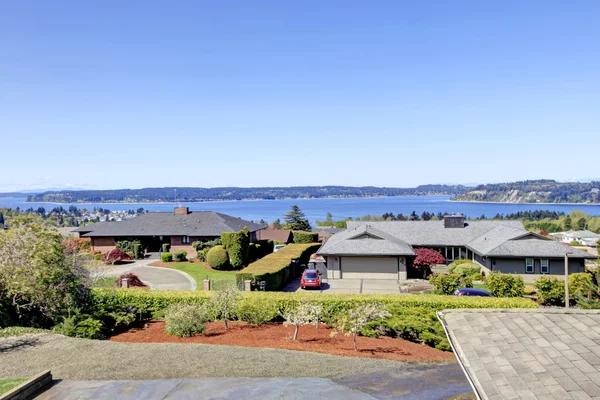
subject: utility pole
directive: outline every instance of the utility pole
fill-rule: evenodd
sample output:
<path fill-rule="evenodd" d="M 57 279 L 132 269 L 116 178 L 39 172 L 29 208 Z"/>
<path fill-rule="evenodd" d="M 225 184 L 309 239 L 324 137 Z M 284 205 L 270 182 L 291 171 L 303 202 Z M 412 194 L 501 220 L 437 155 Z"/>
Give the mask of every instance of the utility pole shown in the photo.
<path fill-rule="evenodd" d="M 565 308 L 569 308 L 569 293 L 568 266 L 569 262 L 568 261 L 568 255 L 569 253 L 568 248 L 565 252 L 564 265 L 565 272 L 564 276 L 565 282 Z"/>

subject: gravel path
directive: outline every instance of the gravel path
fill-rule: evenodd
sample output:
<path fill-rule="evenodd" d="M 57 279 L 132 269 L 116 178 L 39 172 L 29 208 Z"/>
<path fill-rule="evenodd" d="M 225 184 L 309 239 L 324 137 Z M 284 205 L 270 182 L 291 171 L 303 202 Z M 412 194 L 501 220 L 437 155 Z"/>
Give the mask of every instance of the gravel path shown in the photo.
<path fill-rule="evenodd" d="M 0 339 L 0 377 L 10 377 L 29 376 L 46 369 L 51 369 L 55 379 L 84 380 L 140 379 L 196 378 L 205 377 L 308 377 L 337 378 L 359 373 L 366 373 L 384 370 L 405 370 L 408 364 L 394 361 L 363 358 L 351 358 L 296 351 L 193 344 L 168 344 L 124 343 L 70 338 L 60 335 L 39 334 Z"/>

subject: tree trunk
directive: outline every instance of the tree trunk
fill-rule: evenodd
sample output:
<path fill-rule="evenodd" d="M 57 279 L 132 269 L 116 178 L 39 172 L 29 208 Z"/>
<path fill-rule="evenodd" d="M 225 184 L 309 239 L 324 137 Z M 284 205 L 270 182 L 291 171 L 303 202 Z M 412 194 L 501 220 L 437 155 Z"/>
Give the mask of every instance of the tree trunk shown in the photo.
<path fill-rule="evenodd" d="M 228 329 L 228 320 L 226 319 L 224 320 L 225 326 L 225 328 Z"/>
<path fill-rule="evenodd" d="M 299 327 L 299 325 L 296 325 L 295 328 L 294 337 L 293 335 L 293 340 L 296 340 L 298 335 Z"/>
<path fill-rule="evenodd" d="M 354 350 L 357 351 L 357 335 L 355 332 L 353 335 Z"/>

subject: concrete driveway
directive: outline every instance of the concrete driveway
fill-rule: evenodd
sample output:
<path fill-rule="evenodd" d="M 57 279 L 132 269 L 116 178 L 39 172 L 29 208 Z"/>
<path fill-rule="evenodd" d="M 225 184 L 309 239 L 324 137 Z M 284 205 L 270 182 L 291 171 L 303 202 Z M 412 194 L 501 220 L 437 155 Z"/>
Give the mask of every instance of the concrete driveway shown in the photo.
<path fill-rule="evenodd" d="M 304 290 L 300 289 L 300 278 L 296 278 L 281 291 L 286 292 L 295 292 L 302 291 L 318 293 L 370 294 L 400 294 L 400 287 L 398 281 L 392 280 L 360 279 L 337 279 L 333 280 L 323 279 L 322 290 L 310 289 Z"/>
<path fill-rule="evenodd" d="M 181 271 L 173 269 L 160 267 L 151 267 L 147 265 L 157 260 L 147 259 L 145 260 L 137 260 L 133 263 L 108 267 L 95 267 L 90 269 L 90 273 L 92 277 L 98 278 L 117 277 L 126 273 L 133 273 L 139 277 L 141 281 L 147 285 L 153 290 L 196 290 L 197 285 L 194 279 L 187 274 Z"/>

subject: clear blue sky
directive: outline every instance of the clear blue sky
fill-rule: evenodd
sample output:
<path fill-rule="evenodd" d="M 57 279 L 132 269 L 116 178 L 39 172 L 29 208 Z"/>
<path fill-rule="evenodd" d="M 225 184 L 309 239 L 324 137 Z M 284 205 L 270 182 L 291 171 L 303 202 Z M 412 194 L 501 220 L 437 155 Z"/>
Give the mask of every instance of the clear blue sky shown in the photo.
<path fill-rule="evenodd" d="M 1 138 L 0 191 L 69 186 L 96 188 L 167 186 L 274 186 L 335 184 L 407 187 L 430 183 L 483 183 L 546 177 L 564 180 L 598 177 L 600 138 L 600 6 L 599 0 L 397 1 L 29 1 L 0 2 L 0 130 Z"/>

